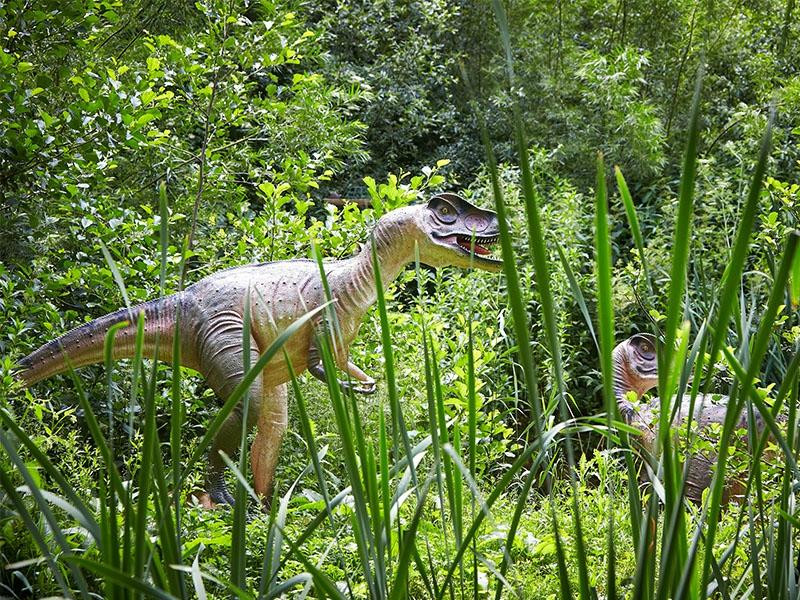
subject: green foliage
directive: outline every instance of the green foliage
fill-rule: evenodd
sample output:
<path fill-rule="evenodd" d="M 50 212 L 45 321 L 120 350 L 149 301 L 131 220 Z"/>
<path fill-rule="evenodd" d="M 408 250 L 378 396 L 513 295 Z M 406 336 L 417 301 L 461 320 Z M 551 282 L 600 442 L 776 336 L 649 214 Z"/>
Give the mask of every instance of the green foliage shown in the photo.
<path fill-rule="evenodd" d="M 797 598 L 797 482 L 798 252 L 800 82 L 795 65 L 800 35 L 795 2 L 510 2 L 476 5 L 449 0 L 301 3 L 291 1 L 128 4 L 116 1 L 9 2 L 0 9 L 0 421 L 0 595 L 140 597 L 549 598 L 574 597 L 689 598 Z M 502 242 L 507 277 L 418 267 L 381 292 L 378 307 L 368 314 L 350 356 L 380 381 L 377 396 L 356 399 L 302 378 L 293 382 L 293 405 L 270 513 L 199 510 L 188 497 L 203 476 L 194 465 L 224 411 L 194 374 L 167 366 L 92 367 L 21 391 L 14 378 L 15 362 L 42 342 L 124 304 L 123 282 L 131 302 L 143 301 L 229 266 L 320 254 L 337 259 L 354 253 L 379 215 L 458 184 L 477 205 L 494 204 L 508 215 Z M 671 401 L 655 416 L 661 453 L 644 466 L 636 450 L 637 431 L 612 415 L 610 342 L 636 331 L 664 333 L 661 396 L 727 391 L 734 408 L 728 421 L 705 428 L 669 426 Z M 700 454 L 721 465 L 699 507 L 684 502 L 682 464 Z M 760 409 L 770 435 L 737 429 L 734 409 Z M 742 503 L 721 509 L 719 500 L 732 479 L 744 490 Z M 353 191 L 371 206 L 327 204 L 325 195 Z M 692 89 L 701 59 L 705 62 L 704 92 L 691 112 Z M 231 468 L 230 481 L 247 481 L 245 461 Z"/>

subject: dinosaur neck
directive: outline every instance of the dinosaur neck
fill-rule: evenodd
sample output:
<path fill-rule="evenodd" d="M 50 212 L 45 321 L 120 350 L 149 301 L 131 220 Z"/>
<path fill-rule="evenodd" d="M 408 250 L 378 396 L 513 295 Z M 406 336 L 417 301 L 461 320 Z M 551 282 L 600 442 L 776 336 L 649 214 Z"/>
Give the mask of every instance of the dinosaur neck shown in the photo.
<path fill-rule="evenodd" d="M 613 358 L 614 378 L 614 391 L 618 407 L 622 413 L 624 408 L 629 408 L 631 404 L 627 397 L 628 392 L 632 391 L 636 393 L 637 400 L 644 394 L 635 383 L 627 366 L 619 353 L 615 353 Z"/>
<path fill-rule="evenodd" d="M 414 259 L 415 226 L 414 219 L 415 212 L 412 207 L 392 211 L 379 219 L 367 243 L 363 245 L 359 254 L 352 258 L 339 283 L 339 302 L 342 309 L 349 313 L 364 313 L 377 299 L 376 277 L 373 262 L 373 243 L 377 256 L 382 283 L 384 287 L 398 276 L 405 266 Z"/>

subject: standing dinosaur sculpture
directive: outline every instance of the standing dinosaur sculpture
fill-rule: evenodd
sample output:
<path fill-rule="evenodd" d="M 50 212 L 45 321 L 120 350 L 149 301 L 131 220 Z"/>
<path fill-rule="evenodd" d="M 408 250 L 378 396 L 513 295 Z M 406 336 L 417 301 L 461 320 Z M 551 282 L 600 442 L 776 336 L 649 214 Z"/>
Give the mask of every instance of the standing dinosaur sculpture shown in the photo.
<path fill-rule="evenodd" d="M 41 347 L 20 361 L 22 382 L 28 386 L 60 372 L 103 361 L 104 338 L 112 325 L 128 322 L 116 332 L 113 359 L 130 358 L 134 354 L 137 314 L 145 313 L 144 357 L 152 357 L 157 338 L 159 342 L 159 359 L 170 362 L 174 336 L 179 335 L 181 364 L 201 373 L 209 385 L 224 402 L 244 377 L 243 336 L 245 298 L 249 292 L 251 365 L 292 322 L 326 302 L 318 264 L 310 260 L 286 260 L 226 269 L 210 276 L 176 294 L 108 314 L 75 329 Z M 396 209 L 379 218 L 371 234 L 384 286 L 414 260 L 417 247 L 420 261 L 432 267 L 453 266 L 499 272 L 503 261 L 493 258 L 484 246 L 496 242 L 499 230 L 496 213 L 478 208 L 458 196 L 450 193 L 433 196 L 427 203 Z M 348 359 L 348 350 L 368 309 L 377 299 L 372 246 L 366 243 L 358 254 L 345 260 L 323 262 L 338 324 L 334 350 L 335 365 L 360 383 L 338 380 L 342 387 L 360 393 L 373 393 L 376 382 Z M 278 355 L 269 361 L 250 388 L 250 405 L 247 427 L 259 426 L 250 452 L 256 492 L 268 499 L 283 434 L 287 425 L 287 383 L 290 379 L 289 365 Z M 216 435 L 209 451 L 204 506 L 234 503 L 225 483 L 221 450 L 232 457 L 236 452 L 243 432 L 241 404 L 234 409 Z M 314 377 L 327 382 L 320 356 L 316 329 L 322 326 L 322 320 L 302 326 L 283 346 L 294 374 L 308 369 Z M 176 327 L 176 311 L 181 313 Z"/>
<path fill-rule="evenodd" d="M 620 413 L 624 420 L 641 431 L 638 441 L 639 445 L 651 455 L 655 452 L 661 400 L 657 397 L 649 403 L 633 405 L 628 396 L 628 392 L 634 392 L 638 401 L 649 390 L 658 385 L 656 342 L 654 336 L 647 334 L 636 334 L 618 344 L 613 353 L 615 395 Z M 685 491 L 686 497 L 695 502 L 702 501 L 702 492 L 711 484 L 717 456 L 712 452 L 694 453 L 686 459 L 689 463 Z M 724 423 L 729 401 L 727 396 L 716 394 L 700 394 L 696 397 L 691 423 L 701 433 L 711 425 Z M 672 422 L 672 427 L 682 427 L 688 419 L 691 406 L 691 396 L 684 395 Z M 727 502 L 743 493 L 744 489 L 740 481 L 727 481 L 722 502 Z M 766 426 L 762 415 L 754 407 L 755 431 L 760 435 Z M 748 429 L 748 415 L 743 411 L 735 429 Z"/>

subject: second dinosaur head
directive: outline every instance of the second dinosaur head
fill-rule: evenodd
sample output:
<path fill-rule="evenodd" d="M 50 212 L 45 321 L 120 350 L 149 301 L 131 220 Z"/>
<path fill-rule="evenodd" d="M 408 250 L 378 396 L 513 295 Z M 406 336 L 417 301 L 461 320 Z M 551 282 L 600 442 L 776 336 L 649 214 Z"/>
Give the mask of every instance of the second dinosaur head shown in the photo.
<path fill-rule="evenodd" d="M 502 260 L 493 257 L 487 247 L 496 242 L 499 236 L 499 226 L 496 212 L 479 208 L 454 193 L 443 193 L 434 196 L 425 204 L 414 206 L 417 212 L 415 221 L 422 236 L 418 239 L 421 261 L 433 267 L 452 266 L 467 268 L 472 267 L 488 271 L 497 272 L 502 271 Z"/>
<path fill-rule="evenodd" d="M 638 333 L 621 342 L 613 351 L 613 358 L 615 377 L 615 383 L 618 392 L 634 391 L 639 397 L 658 384 L 658 375 L 655 337 L 649 334 Z"/>

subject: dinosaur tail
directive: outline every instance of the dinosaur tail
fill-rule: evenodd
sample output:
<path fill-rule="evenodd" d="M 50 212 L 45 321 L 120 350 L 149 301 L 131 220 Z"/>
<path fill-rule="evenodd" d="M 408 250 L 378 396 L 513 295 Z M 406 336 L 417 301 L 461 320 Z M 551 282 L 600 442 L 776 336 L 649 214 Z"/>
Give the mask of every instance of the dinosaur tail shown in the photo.
<path fill-rule="evenodd" d="M 145 320 L 143 347 L 143 357 L 153 358 L 157 339 L 160 359 L 170 360 L 178 308 L 181 298 L 181 293 L 137 305 L 129 309 L 121 309 L 78 327 L 47 343 L 21 360 L 18 376 L 26 387 L 56 374 L 75 368 L 103 361 L 106 335 L 112 326 L 125 322 L 115 333 L 113 348 L 113 359 L 134 357 L 138 316 L 143 311 Z"/>

